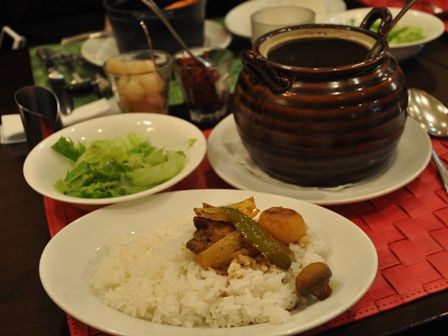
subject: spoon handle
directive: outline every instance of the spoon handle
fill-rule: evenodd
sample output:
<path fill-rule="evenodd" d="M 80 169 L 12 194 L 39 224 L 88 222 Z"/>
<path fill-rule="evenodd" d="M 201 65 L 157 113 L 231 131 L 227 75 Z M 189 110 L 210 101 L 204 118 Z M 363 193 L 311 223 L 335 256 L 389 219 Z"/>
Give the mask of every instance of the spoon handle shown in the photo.
<path fill-rule="evenodd" d="M 392 21 L 388 27 L 383 33 L 383 37 L 386 38 L 389 33 L 396 24 L 406 13 L 415 3 L 418 0 L 409 0 L 405 5 L 398 13 Z M 377 53 L 381 50 L 379 49 L 380 45 L 380 39 L 377 39 L 377 40 L 374 45 L 370 50 L 367 55 L 365 59 L 369 59 L 377 55 Z"/>
<path fill-rule="evenodd" d="M 443 163 L 440 158 L 434 150 L 432 150 L 432 157 L 438 169 L 444 185 L 446 191 L 448 192 L 448 171 L 444 164 Z"/>
<path fill-rule="evenodd" d="M 183 40 L 178 34 L 171 24 L 165 16 L 165 15 L 159 7 L 151 0 L 141 0 L 143 4 L 144 4 L 153 11 L 156 15 L 163 23 L 172 35 L 181 46 L 189 55 L 191 57 L 195 60 L 195 57 L 191 52 Z"/>

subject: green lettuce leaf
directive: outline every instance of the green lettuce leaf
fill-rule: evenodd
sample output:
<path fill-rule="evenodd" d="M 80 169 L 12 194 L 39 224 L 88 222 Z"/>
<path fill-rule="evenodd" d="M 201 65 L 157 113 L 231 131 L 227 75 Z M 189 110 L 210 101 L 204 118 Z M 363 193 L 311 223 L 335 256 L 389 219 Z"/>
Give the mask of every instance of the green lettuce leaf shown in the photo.
<path fill-rule="evenodd" d="M 60 138 L 52 147 L 55 151 L 75 162 L 67 172 L 65 177 L 56 181 L 55 188 L 60 192 L 66 195 L 83 198 L 103 198 L 121 196 L 135 193 L 150 188 L 166 181 L 179 173 L 186 164 L 186 154 L 182 151 L 174 151 L 156 147 L 151 144 L 142 136 L 132 133 L 126 137 L 110 140 L 98 140 L 83 144 L 76 144 L 68 138 Z"/>

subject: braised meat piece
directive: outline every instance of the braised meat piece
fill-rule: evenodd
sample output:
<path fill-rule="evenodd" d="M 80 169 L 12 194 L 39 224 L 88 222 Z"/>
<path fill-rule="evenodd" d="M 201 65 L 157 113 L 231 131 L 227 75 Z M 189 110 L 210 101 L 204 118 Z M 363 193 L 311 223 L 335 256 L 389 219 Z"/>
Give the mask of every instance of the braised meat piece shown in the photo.
<path fill-rule="evenodd" d="M 194 253 L 197 254 L 207 249 L 211 245 L 225 236 L 234 231 L 235 231 L 235 227 L 229 222 L 215 221 L 202 218 L 195 216 L 193 220 L 195 226 L 197 230 L 195 232 L 192 239 L 187 242 L 186 245 L 187 248 Z"/>
<path fill-rule="evenodd" d="M 195 254 L 198 254 L 225 236 L 236 230 L 231 222 L 216 221 L 195 216 L 193 220 L 195 226 L 197 230 L 193 233 L 193 238 L 186 243 L 186 247 Z M 259 255 L 259 253 L 246 239 L 242 239 L 242 244 L 240 253 L 253 257 Z"/>

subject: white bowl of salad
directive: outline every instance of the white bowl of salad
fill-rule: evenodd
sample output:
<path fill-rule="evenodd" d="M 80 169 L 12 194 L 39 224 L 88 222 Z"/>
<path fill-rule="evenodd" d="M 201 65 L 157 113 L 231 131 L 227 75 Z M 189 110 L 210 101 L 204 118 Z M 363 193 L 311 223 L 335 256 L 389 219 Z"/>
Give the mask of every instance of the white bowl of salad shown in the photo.
<path fill-rule="evenodd" d="M 419 52 L 427 42 L 434 40 L 444 33 L 445 29 L 443 21 L 433 15 L 423 12 L 411 9 L 406 13 L 389 33 L 387 39 L 392 55 L 400 62 L 405 60 L 413 56 Z M 364 18 L 373 7 L 353 9 L 337 13 L 327 18 L 326 22 L 330 23 L 354 26 L 359 26 Z M 400 8 L 388 7 L 394 17 L 398 14 Z M 377 29 L 375 22 L 371 30 Z"/>
<path fill-rule="evenodd" d="M 206 150 L 206 141 L 204 135 L 196 126 L 182 119 L 163 114 L 147 113 L 127 113 L 96 118 L 67 127 L 51 135 L 42 141 L 31 150 L 24 163 L 23 172 L 26 181 L 32 189 L 47 197 L 83 208 L 90 209 L 105 205 L 138 199 L 169 188 L 190 174 L 203 160 Z"/>

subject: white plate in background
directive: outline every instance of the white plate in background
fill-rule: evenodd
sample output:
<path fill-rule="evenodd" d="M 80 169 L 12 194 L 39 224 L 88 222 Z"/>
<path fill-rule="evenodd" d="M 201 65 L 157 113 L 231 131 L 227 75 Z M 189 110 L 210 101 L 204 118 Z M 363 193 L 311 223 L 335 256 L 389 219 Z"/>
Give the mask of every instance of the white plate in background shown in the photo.
<path fill-rule="evenodd" d="M 81 46 L 81 54 L 84 59 L 97 66 L 101 67 L 108 58 L 115 56 L 119 53 L 115 40 L 112 35 L 103 37 L 87 39 Z M 204 35 L 204 47 L 215 47 L 226 48 L 231 42 L 231 36 L 224 27 L 223 25 L 217 22 L 209 20 L 205 20 Z"/>
<path fill-rule="evenodd" d="M 403 61 L 415 55 L 423 48 L 425 44 L 437 38 L 443 34 L 445 30 L 445 27 L 443 21 L 433 15 L 420 11 L 411 9 L 403 16 L 397 24 L 396 28 L 407 26 L 421 27 L 425 35 L 424 38 L 413 42 L 402 43 L 398 44 L 394 43 L 389 44 L 392 55 L 399 61 Z M 348 25 L 352 22 L 358 26 L 373 7 L 368 7 L 349 10 L 329 15 L 325 21 L 329 23 Z M 388 7 L 394 17 L 397 15 L 400 9 Z"/>
<path fill-rule="evenodd" d="M 63 310 L 81 322 L 112 335 L 127 335 L 140 336 L 153 335 L 176 336 L 239 336 L 256 335 L 261 336 L 290 335 L 305 331 L 327 322 L 344 312 L 361 299 L 372 283 L 376 275 L 378 261 L 375 247 L 365 233 L 352 222 L 336 213 L 316 205 L 281 196 L 240 190 L 216 190 L 207 189 L 165 193 L 153 195 L 148 198 L 106 207 L 90 213 L 69 224 L 50 240 L 42 254 L 39 267 L 40 277 L 44 288 L 52 300 Z M 194 231 L 193 220 L 193 208 L 201 206 L 203 202 L 216 205 L 223 205 L 242 200 L 253 195 L 258 207 L 263 210 L 272 206 L 282 206 L 294 209 L 301 213 L 311 232 L 316 235 L 329 246 L 331 252 L 327 261 L 332 271 L 333 292 L 329 298 L 314 303 L 302 310 L 293 314 L 289 320 L 284 323 L 274 324 L 268 323 L 232 328 L 186 328 L 163 325 L 132 317 L 105 305 L 96 297 L 88 285 L 88 278 L 93 266 L 88 262 L 95 260 L 97 249 L 114 239 L 135 232 L 147 232 L 167 223 L 179 223 L 179 229 Z"/>
<path fill-rule="evenodd" d="M 267 7 L 288 6 L 292 5 L 306 7 L 312 9 L 316 14 L 316 22 L 323 22 L 328 15 L 343 11 L 346 9 L 345 1 L 340 0 L 250 0 L 252 1 L 247 1 L 231 9 L 225 17 L 225 25 L 230 32 L 240 37 L 251 38 L 251 25 L 250 18 L 253 13 L 262 8 Z"/>
<path fill-rule="evenodd" d="M 256 167 L 255 163 L 250 159 L 241 141 L 237 131 L 233 115 L 230 115 L 220 122 L 213 130 L 208 138 L 207 155 L 210 163 L 214 170 L 224 181 L 237 188 L 245 190 L 253 190 L 283 195 L 322 205 L 331 205 L 351 203 L 375 198 L 396 190 L 412 181 L 424 170 L 430 160 L 432 146 L 428 135 L 417 122 L 408 117 L 405 129 L 389 167 L 386 171 L 358 182 L 351 186 L 344 188 L 322 188 L 304 187 L 283 182 L 268 175 Z"/>

